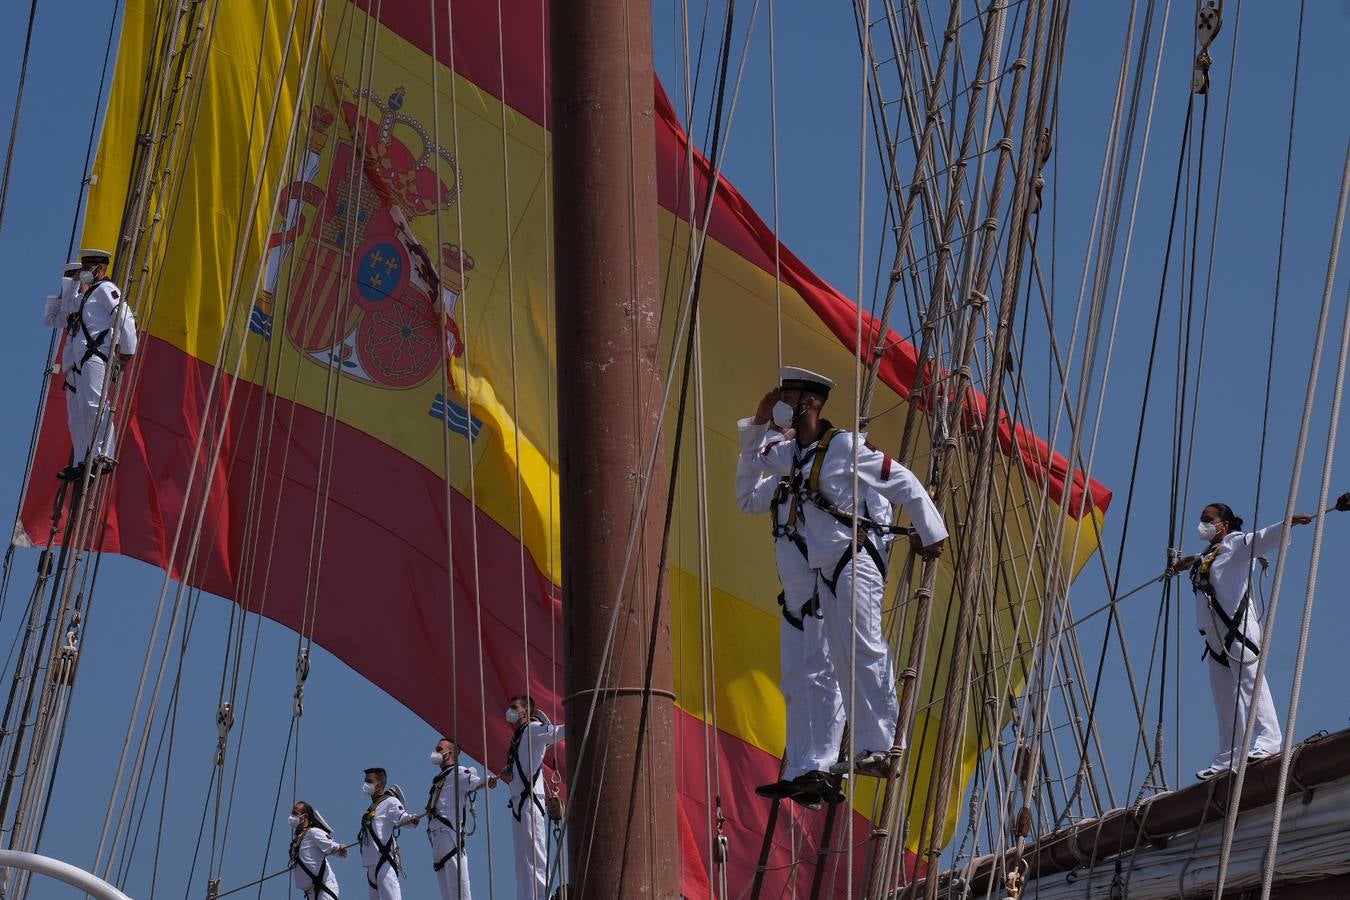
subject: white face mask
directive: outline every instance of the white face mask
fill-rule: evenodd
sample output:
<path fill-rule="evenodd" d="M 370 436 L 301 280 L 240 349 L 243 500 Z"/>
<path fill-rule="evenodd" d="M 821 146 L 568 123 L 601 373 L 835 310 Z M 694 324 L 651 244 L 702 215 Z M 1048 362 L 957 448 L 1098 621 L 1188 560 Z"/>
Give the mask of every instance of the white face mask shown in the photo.
<path fill-rule="evenodd" d="M 288 825 L 293 829 L 298 828 L 300 821 L 300 817 L 293 814 L 287 817 Z"/>
<path fill-rule="evenodd" d="M 82 270 L 79 275 L 79 283 L 82 285 L 87 286 L 92 284 L 94 280 L 94 276 L 92 272 L 87 270 Z"/>
<path fill-rule="evenodd" d="M 365 795 L 373 795 L 375 792 L 375 784 L 368 782 L 362 782 L 362 790 Z"/>
<path fill-rule="evenodd" d="M 775 403 L 772 410 L 772 419 L 774 424 L 781 429 L 785 429 L 792 426 L 794 417 L 794 411 L 792 407 L 786 403 L 780 400 Z"/>
<path fill-rule="evenodd" d="M 521 719 L 520 713 L 516 708 L 512 707 L 506 710 L 505 715 L 506 721 L 514 726 L 519 723 Z"/>
<path fill-rule="evenodd" d="M 1217 525 L 1212 522 L 1200 522 L 1197 527 L 1197 531 L 1200 538 L 1207 542 L 1212 541 L 1216 534 L 1217 530 Z"/>
<path fill-rule="evenodd" d="M 444 767 L 446 764 L 443 755 L 438 751 L 433 751 L 430 756 L 430 762 L 437 767 Z"/>

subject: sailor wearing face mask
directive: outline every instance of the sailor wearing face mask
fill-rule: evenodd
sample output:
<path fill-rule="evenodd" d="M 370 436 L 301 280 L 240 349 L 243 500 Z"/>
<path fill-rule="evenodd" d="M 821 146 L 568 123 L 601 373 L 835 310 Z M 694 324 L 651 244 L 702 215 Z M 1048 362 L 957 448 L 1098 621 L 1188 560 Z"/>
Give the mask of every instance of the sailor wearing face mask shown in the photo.
<path fill-rule="evenodd" d="M 753 419 L 740 421 L 742 448 L 764 440 L 758 463 L 763 471 L 791 479 L 794 505 L 789 517 L 806 541 L 809 565 L 821 575 L 821 602 L 829 654 L 835 665 L 844 711 L 855 710 L 856 718 L 851 723 L 853 754 L 831 770 L 883 776 L 894 739 L 898 706 L 889 646 L 881 628 L 886 565 L 884 540 L 895 533 L 909 533 L 912 546 L 926 558 L 940 556 L 948 533 L 941 516 L 921 482 L 911 472 L 852 432 L 834 428 L 820 413 L 835 382 L 824 376 L 794 366 L 780 370 L 780 385 L 763 397 Z M 864 501 L 871 490 L 905 510 L 913 524 L 910 530 L 868 517 L 865 503 L 855 500 L 855 489 Z M 766 430 L 779 400 L 792 409 L 795 440 L 767 437 Z"/>
<path fill-rule="evenodd" d="M 794 499 L 790 479 L 763 473 L 758 456 L 770 438 L 793 438 L 794 409 L 780 399 L 773 405 L 772 416 L 776 431 L 757 430 L 750 419 L 743 420 L 736 480 L 737 504 L 743 513 L 772 515 L 776 568 L 782 590 L 777 598 L 781 609 L 780 642 L 780 685 L 786 705 L 785 765 L 778 782 L 756 788 L 761 796 L 793 799 L 802 804 L 814 806 L 823 801 L 836 802 L 843 800 L 836 778 L 827 772 L 837 761 L 845 717 L 842 695 L 829 653 L 822 620 L 817 572 L 810 567 L 800 519 L 793 521 Z M 863 514 L 880 522 L 891 523 L 891 504 L 874 490 L 867 491 Z"/>
<path fill-rule="evenodd" d="M 541 777 L 546 749 L 565 739 L 565 726 L 552 724 L 527 695 L 512 697 L 505 718 L 515 728 L 505 768 L 488 779 L 488 788 L 494 788 L 499 781 L 514 785 L 510 804 L 513 820 L 512 826 L 517 864 L 517 900 L 548 900 L 548 867 L 547 834 L 549 823 L 545 808 L 544 784 Z"/>
<path fill-rule="evenodd" d="M 306 900 L 337 900 L 339 893 L 338 883 L 332 867 L 327 857 L 334 854 L 344 858 L 347 854 L 347 849 L 332 838 L 332 830 L 319 813 L 307 802 L 300 801 L 293 806 L 288 822 L 294 833 L 290 848 L 291 869 L 295 885 L 301 890 Z"/>
<path fill-rule="evenodd" d="M 420 816 L 407 813 L 400 792 L 388 786 L 387 773 L 383 768 L 369 768 L 364 770 L 363 792 L 371 797 L 370 805 L 362 817 L 358 840 L 361 850 L 361 860 L 366 869 L 370 900 L 401 900 L 401 887 L 398 879 L 402 872 L 398 841 L 398 830 L 405 825 L 417 826 Z"/>
<path fill-rule="evenodd" d="M 1217 503 L 1203 507 L 1197 531 L 1208 546 L 1202 554 L 1182 559 L 1171 568 L 1175 574 L 1189 569 L 1196 603 L 1197 626 L 1206 643 L 1202 657 L 1207 657 L 1219 735 L 1219 749 L 1209 766 L 1196 774 L 1202 781 L 1236 767 L 1249 720 L 1254 720 L 1253 743 L 1247 758 L 1253 761 L 1281 751 L 1283 734 L 1266 679 L 1257 684 L 1255 677 L 1263 634 L 1252 604 L 1251 574 L 1258 556 L 1279 548 L 1285 527 L 1282 522 L 1248 534 L 1241 531 L 1243 522 L 1227 504 Z M 1289 523 L 1295 526 L 1311 523 L 1311 515 L 1294 514 Z"/>
<path fill-rule="evenodd" d="M 477 769 L 458 765 L 459 750 L 455 742 L 441 737 L 429 759 L 440 770 L 432 782 L 425 814 L 428 822 L 427 834 L 431 844 L 433 868 L 443 900 L 471 900 L 468 859 L 464 843 L 464 825 L 472 794 L 484 781 Z"/>
<path fill-rule="evenodd" d="M 74 397 L 68 401 L 68 419 L 73 451 L 73 464 L 60 474 L 69 481 L 78 478 L 87 459 L 95 460 L 99 471 L 109 471 L 116 464 L 112 406 L 99 415 L 111 353 L 116 351 L 113 380 L 137 350 L 136 321 L 119 288 L 106 277 L 111 255 L 104 251 L 83 249 L 80 253 L 79 300 L 68 314 L 66 345 L 62 360 L 63 386 Z"/>

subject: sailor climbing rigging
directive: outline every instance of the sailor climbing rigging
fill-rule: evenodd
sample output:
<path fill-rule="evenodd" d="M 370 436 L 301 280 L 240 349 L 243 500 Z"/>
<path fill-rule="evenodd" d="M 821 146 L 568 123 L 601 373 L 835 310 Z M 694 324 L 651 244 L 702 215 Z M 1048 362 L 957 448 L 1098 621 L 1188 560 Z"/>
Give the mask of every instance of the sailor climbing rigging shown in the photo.
<path fill-rule="evenodd" d="M 388 787 L 387 772 L 382 768 L 367 768 L 361 790 L 371 797 L 370 805 L 362 817 L 358 840 L 361 850 L 361 860 L 366 869 L 370 900 L 401 900 L 399 877 L 402 873 L 398 842 L 398 830 L 405 825 L 417 826 L 420 816 L 407 813 L 402 797 L 397 787 Z"/>
<path fill-rule="evenodd" d="M 68 299 L 63 289 L 61 310 L 65 312 L 66 341 L 59 366 L 53 366 L 54 374 L 62 375 L 67 398 L 68 421 L 73 450 L 72 463 L 60 476 L 74 481 L 81 473 L 86 460 L 95 460 L 97 471 L 109 471 L 115 464 L 115 438 L 111 405 L 101 410 L 109 363 L 113 364 L 111 381 L 115 382 L 121 369 L 137 350 L 136 321 L 119 288 L 106 277 L 111 254 L 98 250 L 81 250 L 80 255 L 79 292 Z"/>
<path fill-rule="evenodd" d="M 909 470 L 850 431 L 834 428 L 820 413 L 835 382 L 826 377 L 801 368 L 785 367 L 780 372 L 780 386 L 763 396 L 752 422 L 742 422 L 742 445 L 764 437 L 778 401 L 792 408 L 796 440 L 766 439 L 758 461 L 762 470 L 791 480 L 794 504 L 790 519 L 806 542 L 808 563 L 820 575 L 820 600 L 829 652 L 836 665 L 845 713 L 852 711 L 852 755 L 833 769 L 880 776 L 886 773 L 887 754 L 894 741 L 898 706 L 890 652 L 881 624 L 886 567 L 884 540 L 897 533 L 909 533 L 911 544 L 928 559 L 940 556 L 948 533 L 940 513 L 919 480 Z M 885 521 L 869 518 L 863 504 L 855 503 L 855 490 L 872 490 L 906 510 L 913 524 L 912 530 L 898 528 Z"/>
<path fill-rule="evenodd" d="M 289 855 L 293 880 L 307 900 L 337 900 L 339 893 L 338 881 L 327 857 L 334 854 L 344 858 L 347 854 L 346 848 L 332 838 L 332 829 L 318 812 L 307 802 L 299 801 L 294 806 L 287 821 L 294 833 Z"/>
<path fill-rule="evenodd" d="M 1253 741 L 1248 756 L 1252 761 L 1281 751 L 1282 731 L 1266 679 L 1256 684 L 1256 673 L 1263 635 L 1252 601 L 1251 573 L 1260 555 L 1278 549 L 1286 526 L 1281 522 L 1252 533 L 1242 533 L 1243 520 L 1226 504 L 1217 503 L 1204 506 L 1198 528 L 1199 536 L 1209 544 L 1203 553 L 1180 560 L 1171 569 L 1175 574 L 1189 569 L 1196 603 L 1197 626 L 1206 643 L 1202 656 L 1207 658 L 1219 735 L 1218 750 L 1210 765 L 1196 774 L 1203 781 L 1237 766 L 1249 718 L 1254 720 Z M 1290 519 L 1290 525 L 1303 525 L 1312 521 L 1312 516 L 1297 514 Z"/>
<path fill-rule="evenodd" d="M 748 419 L 740 421 L 741 448 L 736 477 L 737 504 L 743 513 L 771 515 L 776 565 L 781 589 L 778 598 L 781 613 L 780 636 L 780 685 L 786 705 L 785 765 L 778 782 L 756 788 L 761 796 L 793 799 L 806 805 L 842 801 L 836 778 L 827 771 L 836 763 L 845 719 L 842 695 L 826 641 L 819 600 L 819 575 L 807 564 L 808 548 L 800 532 L 799 502 L 792 491 L 792 480 L 763 473 L 758 458 L 769 438 L 791 439 L 792 408 L 779 400 L 772 411 L 776 430 L 763 430 Z M 875 491 L 868 491 L 864 512 L 889 525 L 892 506 Z"/>
<path fill-rule="evenodd" d="M 513 819 L 512 828 L 516 855 L 518 900 L 548 900 L 548 838 L 549 818 L 546 812 L 544 786 L 542 776 L 547 748 L 565 740 L 565 726 L 552 724 L 530 697 L 522 695 L 511 698 L 505 717 L 514 729 L 505 767 L 498 773 L 488 776 L 488 788 L 494 788 L 499 781 L 514 785 L 509 803 Z"/>
<path fill-rule="evenodd" d="M 458 765 L 459 748 L 455 742 L 443 737 L 438 741 L 429 759 L 440 770 L 432 781 L 425 813 L 428 837 L 431 845 L 433 870 L 443 900 L 471 900 L 468 859 L 464 843 L 466 814 L 470 812 L 473 794 L 484 782 L 478 769 Z"/>

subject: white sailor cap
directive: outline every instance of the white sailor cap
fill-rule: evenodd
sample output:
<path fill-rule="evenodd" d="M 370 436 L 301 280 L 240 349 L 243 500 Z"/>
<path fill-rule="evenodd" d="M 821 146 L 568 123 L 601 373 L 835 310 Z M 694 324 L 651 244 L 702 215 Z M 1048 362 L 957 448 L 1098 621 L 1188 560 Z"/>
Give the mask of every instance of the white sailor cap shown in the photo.
<path fill-rule="evenodd" d="M 835 381 L 823 375 L 800 367 L 790 366 L 784 366 L 779 370 L 780 386 L 785 389 L 795 389 L 810 392 L 826 397 L 835 386 Z"/>
<path fill-rule="evenodd" d="M 82 263 L 78 261 L 73 261 L 64 265 L 63 270 L 63 275 L 70 276 L 79 272 L 82 267 Z"/>
<path fill-rule="evenodd" d="M 82 264 L 96 264 L 108 265 L 111 259 L 111 255 L 108 251 L 96 249 L 83 249 L 79 251 L 79 257 Z"/>

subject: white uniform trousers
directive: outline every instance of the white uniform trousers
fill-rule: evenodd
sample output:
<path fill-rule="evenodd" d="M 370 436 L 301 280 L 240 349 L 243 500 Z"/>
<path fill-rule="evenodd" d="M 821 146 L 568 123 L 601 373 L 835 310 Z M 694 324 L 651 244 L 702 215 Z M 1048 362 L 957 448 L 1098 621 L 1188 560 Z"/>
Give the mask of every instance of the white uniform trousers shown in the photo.
<path fill-rule="evenodd" d="M 1239 641 L 1234 641 L 1224 666 L 1212 652 L 1208 656 L 1210 681 L 1215 703 L 1219 750 L 1210 765 L 1222 769 L 1235 768 L 1241 759 L 1240 750 L 1249 719 L 1254 719 L 1252 751 L 1265 756 L 1282 750 L 1282 730 L 1268 684 L 1264 678 L 1256 684 L 1257 655 Z M 1257 647 L 1261 645 L 1261 628 L 1248 615 L 1243 632 Z"/>
<path fill-rule="evenodd" d="M 370 900 L 401 900 L 401 886 L 397 874 L 392 865 L 386 864 L 380 865 L 371 865 L 366 867 L 367 882 Z"/>
<path fill-rule="evenodd" d="M 434 871 L 442 900 L 471 900 L 468 862 L 465 849 L 461 848 L 458 852 L 446 859 L 442 867 Z M 433 863 L 445 858 L 457 845 L 456 832 L 434 821 L 428 827 Z"/>
<path fill-rule="evenodd" d="M 512 814 L 512 828 L 516 861 L 517 900 L 548 900 L 548 885 L 549 875 L 547 841 L 548 831 L 551 824 L 541 808 L 544 802 L 542 793 L 533 794 L 538 803 L 533 802 L 527 794 L 523 802 L 518 789 L 512 799 L 513 806 L 524 805 L 518 820 Z"/>
<path fill-rule="evenodd" d="M 886 580 L 868 553 L 861 549 L 843 567 L 832 592 L 826 584 L 821 584 L 821 602 L 829 656 L 833 662 L 841 695 L 843 716 L 851 716 L 853 753 L 888 751 L 894 741 L 899 705 L 895 689 L 890 649 L 882 630 L 882 606 Z M 825 575 L 833 576 L 833 566 Z"/>
<path fill-rule="evenodd" d="M 104 385 L 106 364 L 98 357 L 92 357 L 83 363 L 79 372 L 71 371 L 66 374 L 66 386 L 68 422 L 73 451 L 73 458 L 76 465 L 82 464 L 87 457 L 95 458 L 100 455 L 115 456 L 115 442 L 111 409 L 106 410 L 100 430 L 102 438 L 90 453 Z"/>
<path fill-rule="evenodd" d="M 845 718 L 842 697 L 827 647 L 823 619 L 809 613 L 802 618 L 803 629 L 799 630 L 785 619 L 781 623 L 780 649 L 781 667 L 781 686 L 786 704 L 787 728 L 785 781 L 811 771 L 826 771 L 837 761 Z"/>

